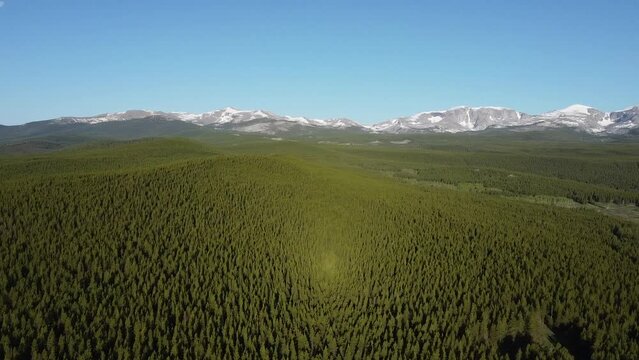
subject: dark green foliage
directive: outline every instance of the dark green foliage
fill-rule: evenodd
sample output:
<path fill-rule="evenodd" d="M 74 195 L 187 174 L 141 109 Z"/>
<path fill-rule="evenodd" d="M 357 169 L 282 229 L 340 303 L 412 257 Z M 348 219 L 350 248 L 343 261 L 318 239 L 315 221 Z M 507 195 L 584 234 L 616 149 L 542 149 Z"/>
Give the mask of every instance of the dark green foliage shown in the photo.
<path fill-rule="evenodd" d="M 393 172 L 400 176 L 413 178 L 419 181 L 434 181 L 450 184 L 475 183 L 510 194 L 525 195 L 549 195 L 569 198 L 581 203 L 600 202 L 632 203 L 639 204 L 639 144 L 621 142 L 603 143 L 573 143 L 515 142 L 507 138 L 503 141 L 484 142 L 472 137 L 462 137 L 462 143 L 456 144 L 451 140 L 424 144 L 429 137 L 413 139 L 418 147 L 390 148 L 386 146 L 372 147 L 355 147 L 342 151 L 355 156 L 353 162 L 370 169 Z M 412 173 L 401 172 L 411 168 Z"/>
<path fill-rule="evenodd" d="M 306 358 L 462 358 L 537 357 L 566 358 L 584 353 L 598 359 L 639 357 L 639 262 L 639 226 L 587 210 L 550 207 L 484 194 L 410 185 L 357 170 L 331 167 L 297 157 L 277 155 L 217 155 L 210 149 L 184 140 L 154 140 L 97 147 L 32 158 L 6 158 L 0 164 L 0 357 L 10 358 Z"/>

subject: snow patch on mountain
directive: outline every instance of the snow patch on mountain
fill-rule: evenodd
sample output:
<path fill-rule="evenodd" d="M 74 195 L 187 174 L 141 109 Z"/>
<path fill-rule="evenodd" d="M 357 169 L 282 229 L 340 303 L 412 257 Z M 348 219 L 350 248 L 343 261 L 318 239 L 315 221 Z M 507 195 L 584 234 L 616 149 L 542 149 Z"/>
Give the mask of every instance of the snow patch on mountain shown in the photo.
<path fill-rule="evenodd" d="M 599 121 L 596 123 L 602 128 L 604 128 L 610 125 L 614 124 L 614 122 L 611 118 L 610 113 L 606 113 L 603 118 Z"/>
<path fill-rule="evenodd" d="M 590 115 L 590 111 L 595 108 L 584 105 L 579 104 L 575 104 L 565 108 L 542 114 L 542 115 L 550 117 L 571 116 Z"/>

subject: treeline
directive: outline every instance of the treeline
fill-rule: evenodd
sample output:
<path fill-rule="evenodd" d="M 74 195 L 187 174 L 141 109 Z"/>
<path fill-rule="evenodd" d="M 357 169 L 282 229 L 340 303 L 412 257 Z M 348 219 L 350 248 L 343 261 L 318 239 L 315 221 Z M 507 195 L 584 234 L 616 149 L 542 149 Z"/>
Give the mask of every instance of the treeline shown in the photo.
<path fill-rule="evenodd" d="M 639 282 L 639 231 L 637 225 L 616 221 L 593 212 L 540 206 L 477 194 L 432 188 L 421 189 L 277 156 L 224 156 L 204 159 L 199 157 L 173 164 L 78 175 L 37 176 L 0 183 L 0 357 L 57 359 L 166 358 L 434 359 L 439 358 L 567 358 L 580 354 L 597 359 L 639 358 Z"/>
<path fill-rule="evenodd" d="M 548 195 L 569 198 L 582 204 L 600 202 L 630 203 L 639 205 L 639 192 L 618 190 L 604 186 L 589 184 L 573 180 L 561 179 L 547 177 L 521 172 L 513 172 L 501 169 L 442 166 L 437 167 L 427 167 L 417 169 L 415 179 L 425 181 L 434 181 L 451 184 L 468 183 L 479 183 L 486 187 L 495 189 L 516 195 Z"/>
<path fill-rule="evenodd" d="M 534 143 L 482 145 L 475 144 L 471 142 L 473 150 L 463 151 L 464 147 L 460 145 L 446 150 L 423 148 L 407 148 L 347 149 L 342 152 L 358 156 L 351 163 L 373 170 L 392 173 L 396 176 L 424 181 L 433 181 L 447 184 L 474 183 L 515 195 L 549 195 L 569 198 L 580 203 L 611 202 L 622 204 L 639 204 L 639 156 L 632 153 L 633 148 L 639 151 L 639 146 L 632 144 L 613 144 L 597 146 L 585 143 L 564 149 L 545 149 Z"/>

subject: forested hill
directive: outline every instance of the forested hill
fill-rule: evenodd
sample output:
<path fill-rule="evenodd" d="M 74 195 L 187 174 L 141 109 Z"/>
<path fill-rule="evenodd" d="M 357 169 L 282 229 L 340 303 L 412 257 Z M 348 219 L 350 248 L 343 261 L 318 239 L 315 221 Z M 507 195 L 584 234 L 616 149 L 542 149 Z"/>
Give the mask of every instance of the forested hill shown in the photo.
<path fill-rule="evenodd" d="M 498 158 L 446 155 L 444 148 L 400 151 L 395 147 L 358 148 L 266 140 L 227 142 L 212 146 L 181 139 L 157 139 L 87 146 L 44 155 L 0 157 L 0 357 L 13 358 L 246 358 L 482 359 L 487 358 L 639 358 L 639 225 L 585 208 L 575 209 L 521 201 L 537 189 L 546 197 L 555 184 L 575 185 L 576 193 L 585 194 L 594 189 L 609 191 L 619 203 L 633 201 L 632 181 L 605 181 L 596 175 L 583 181 L 557 177 L 548 167 L 563 163 L 547 162 L 547 167 L 493 161 Z M 615 162 L 632 169 L 633 155 L 619 147 Z M 496 190 L 512 174 L 528 180 L 520 185 Z M 458 188 L 470 183 L 483 186 L 482 191 L 468 191 Z M 573 166 L 587 174 L 588 161 Z M 593 156 L 614 156 L 598 147 Z M 445 156 L 462 160 L 452 165 Z"/>

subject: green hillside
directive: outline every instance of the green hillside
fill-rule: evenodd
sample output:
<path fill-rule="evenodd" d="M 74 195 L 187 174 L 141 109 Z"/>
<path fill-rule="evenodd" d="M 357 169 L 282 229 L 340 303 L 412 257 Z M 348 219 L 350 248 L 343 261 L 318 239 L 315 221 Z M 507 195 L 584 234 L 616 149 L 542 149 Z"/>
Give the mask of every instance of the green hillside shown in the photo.
<path fill-rule="evenodd" d="M 141 358 L 338 359 L 639 358 L 639 225 L 633 212 L 639 202 L 639 145 L 634 142 L 585 140 L 531 140 L 497 134 L 472 137 L 354 135 L 350 138 L 300 138 L 282 139 L 232 134 L 199 134 L 198 141 L 175 138 L 87 143 L 48 154 L 0 156 L 0 359 L 35 358 Z"/>

